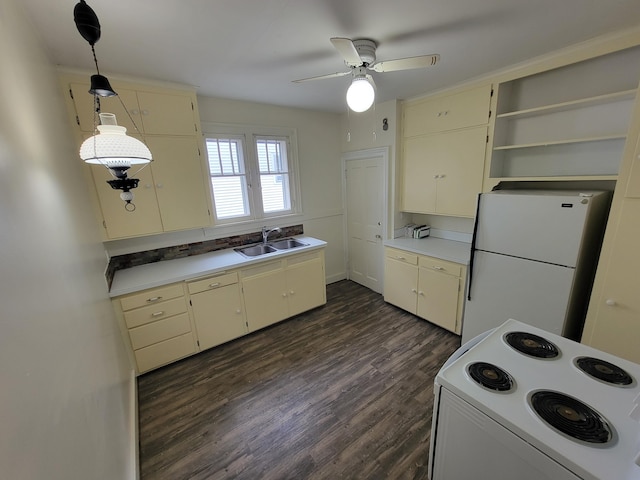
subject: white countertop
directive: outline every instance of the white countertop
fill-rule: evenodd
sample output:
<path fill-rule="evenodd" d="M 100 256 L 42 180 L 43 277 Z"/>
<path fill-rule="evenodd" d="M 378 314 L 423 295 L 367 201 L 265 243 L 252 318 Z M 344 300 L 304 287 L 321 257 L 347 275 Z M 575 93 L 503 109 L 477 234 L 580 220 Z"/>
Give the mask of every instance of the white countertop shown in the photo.
<path fill-rule="evenodd" d="M 326 246 L 326 242 L 312 237 L 300 236 L 295 236 L 295 238 L 308 245 L 288 250 L 283 250 L 266 254 L 256 257 L 248 258 L 232 249 L 227 249 L 181 258 L 152 263 L 120 270 L 115 272 L 109 296 L 114 297 L 168 284 L 217 273 L 230 269 L 235 269 L 289 255 L 317 249 Z"/>
<path fill-rule="evenodd" d="M 404 250 L 419 254 L 427 255 L 454 262 L 468 265 L 470 257 L 471 246 L 470 243 L 463 242 L 433 237 L 432 236 L 420 239 L 416 239 L 405 237 L 401 237 L 385 241 L 383 245 Z"/>

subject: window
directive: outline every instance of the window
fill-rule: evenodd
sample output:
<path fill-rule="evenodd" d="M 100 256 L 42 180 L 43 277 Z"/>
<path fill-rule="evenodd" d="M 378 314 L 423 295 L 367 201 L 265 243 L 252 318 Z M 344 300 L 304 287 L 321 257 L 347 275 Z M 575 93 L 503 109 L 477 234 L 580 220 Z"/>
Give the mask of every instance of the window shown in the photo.
<path fill-rule="evenodd" d="M 296 213 L 297 179 L 295 168 L 295 152 L 291 147 L 293 135 L 274 135 L 257 133 L 260 127 L 244 128 L 227 128 L 225 133 L 212 133 L 206 135 L 206 146 L 213 196 L 214 210 L 217 223 L 233 223 Z M 251 145 L 246 144 L 247 139 L 251 139 Z M 234 130 L 233 134 L 229 134 L 228 130 Z"/>

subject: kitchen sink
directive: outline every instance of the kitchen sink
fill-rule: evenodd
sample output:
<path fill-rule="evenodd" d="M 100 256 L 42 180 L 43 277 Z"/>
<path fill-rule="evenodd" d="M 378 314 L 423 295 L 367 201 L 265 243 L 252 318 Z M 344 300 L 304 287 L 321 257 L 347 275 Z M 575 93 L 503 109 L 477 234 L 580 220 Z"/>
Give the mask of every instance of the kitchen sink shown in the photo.
<path fill-rule="evenodd" d="M 286 238 L 266 243 L 263 243 L 240 247 L 233 249 L 237 252 L 247 257 L 255 257 L 283 250 L 287 250 L 309 245 L 293 238 Z"/>
<path fill-rule="evenodd" d="M 283 239 L 274 241 L 269 244 L 279 250 L 284 250 L 304 246 L 308 245 L 304 243 L 292 238 Z"/>
<path fill-rule="evenodd" d="M 251 246 L 236 248 L 235 251 L 249 257 L 254 257 L 277 251 L 275 250 L 277 249 L 267 244 L 257 244 Z"/>

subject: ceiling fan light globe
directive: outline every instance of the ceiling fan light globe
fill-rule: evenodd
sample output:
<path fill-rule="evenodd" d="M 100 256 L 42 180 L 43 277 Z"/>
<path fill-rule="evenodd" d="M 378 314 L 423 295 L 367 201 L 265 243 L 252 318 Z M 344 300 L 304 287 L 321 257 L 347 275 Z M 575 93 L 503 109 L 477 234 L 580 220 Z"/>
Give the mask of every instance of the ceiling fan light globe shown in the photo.
<path fill-rule="evenodd" d="M 346 94 L 346 100 L 350 109 L 358 113 L 366 111 L 372 106 L 375 98 L 375 92 L 373 87 L 367 78 L 354 78 Z"/>

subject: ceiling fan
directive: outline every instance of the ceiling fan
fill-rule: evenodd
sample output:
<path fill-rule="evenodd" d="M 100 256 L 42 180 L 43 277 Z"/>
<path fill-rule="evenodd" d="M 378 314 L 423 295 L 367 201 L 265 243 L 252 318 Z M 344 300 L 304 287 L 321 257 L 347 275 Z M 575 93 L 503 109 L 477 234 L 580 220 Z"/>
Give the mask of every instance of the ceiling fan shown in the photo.
<path fill-rule="evenodd" d="M 293 82 L 298 83 L 322 79 L 352 75 L 352 82 L 347 92 L 347 102 L 350 108 L 358 113 L 368 110 L 372 104 L 375 96 L 374 83 L 370 71 L 380 73 L 429 67 L 435 65 L 439 60 L 440 56 L 435 54 L 411 57 L 386 61 L 376 62 L 376 51 L 377 45 L 375 41 L 368 39 L 359 39 L 353 40 L 346 38 L 334 37 L 329 40 L 342 56 L 346 65 L 350 68 L 350 70 L 296 80 Z"/>

